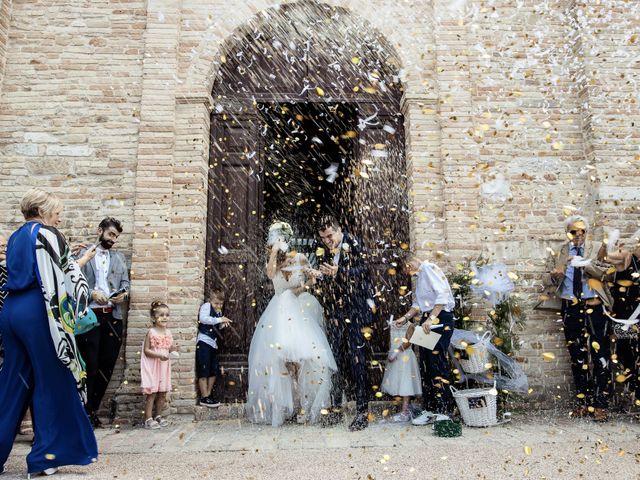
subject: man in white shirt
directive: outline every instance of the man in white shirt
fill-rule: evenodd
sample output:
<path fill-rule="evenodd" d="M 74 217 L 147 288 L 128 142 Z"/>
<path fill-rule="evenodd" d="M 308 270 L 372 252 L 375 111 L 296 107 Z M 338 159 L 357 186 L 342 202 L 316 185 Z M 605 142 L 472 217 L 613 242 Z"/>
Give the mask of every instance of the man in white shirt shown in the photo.
<path fill-rule="evenodd" d="M 422 261 L 416 256 L 412 254 L 405 261 L 404 268 L 405 272 L 412 276 L 417 276 L 413 305 L 407 313 L 395 321 L 399 327 L 419 314 L 419 323 L 426 334 L 430 333 L 432 329 L 441 336 L 433 351 L 419 346 L 420 361 L 419 361 L 422 380 L 423 402 L 423 413 L 411 421 L 415 425 L 425 425 L 437 420 L 447 420 L 453 409 L 453 398 L 449 388 L 450 378 L 448 350 L 454 328 L 454 320 L 453 311 L 455 304 L 454 298 L 446 276 L 438 266 L 428 261 Z"/>
<path fill-rule="evenodd" d="M 86 365 L 87 377 L 87 399 L 86 410 L 95 428 L 102 424 L 96 413 L 100 406 L 113 372 L 121 348 L 123 333 L 123 310 L 129 295 L 129 277 L 125 258 L 123 254 L 112 249 L 123 229 L 121 223 L 117 219 L 109 217 L 102 220 L 98 228 L 98 243 L 95 257 L 82 268 L 91 292 L 91 301 L 90 305 L 99 321 L 99 325 L 86 333 L 76 336 L 78 347 Z"/>

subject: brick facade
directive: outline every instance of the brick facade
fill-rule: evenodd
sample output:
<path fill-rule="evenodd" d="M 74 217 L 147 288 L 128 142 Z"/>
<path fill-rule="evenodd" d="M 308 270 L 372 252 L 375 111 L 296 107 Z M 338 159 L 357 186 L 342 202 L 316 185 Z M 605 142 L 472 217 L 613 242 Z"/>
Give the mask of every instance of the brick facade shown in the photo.
<path fill-rule="evenodd" d="M 420 253 L 447 252 L 438 261 L 450 268 L 461 259 L 481 253 L 506 262 L 522 279 L 524 292 L 533 303 L 546 252 L 562 239 L 562 220 L 571 206 L 587 213 L 601 238 L 601 226 L 612 225 L 629 234 L 638 228 L 640 209 L 640 190 L 636 187 L 640 161 L 638 86 L 639 24 L 625 1 L 528 0 L 391 2 L 386 0 L 326 1 L 364 19 L 387 39 L 402 64 L 405 91 L 401 107 L 405 120 L 407 170 L 411 180 L 411 242 Z M 131 259 L 132 297 L 123 360 L 112 382 L 121 415 L 135 416 L 140 409 L 138 359 L 152 298 L 167 298 L 172 310 L 172 328 L 184 352 L 175 366 L 173 408 L 188 413 L 194 405 L 193 364 L 194 315 L 202 299 L 205 256 L 210 111 L 213 107 L 212 88 L 223 49 L 234 43 L 234 32 L 273 3 L 264 1 L 229 2 L 209 0 L 108 1 L 72 2 L 68 0 L 0 1 L 0 210 L 7 229 L 19 225 L 18 199 L 29 186 L 38 185 L 58 193 L 66 202 L 62 229 L 72 241 L 90 238 L 99 219 L 108 214 L 122 219 L 126 228 L 118 246 Z M 568 358 L 555 317 L 530 310 L 521 353 L 535 394 L 564 401 L 570 389 Z M 483 184 L 499 174 L 509 181 L 511 196 L 504 202 L 479 195 Z M 556 363 L 544 363 L 542 351 L 555 351 Z"/>

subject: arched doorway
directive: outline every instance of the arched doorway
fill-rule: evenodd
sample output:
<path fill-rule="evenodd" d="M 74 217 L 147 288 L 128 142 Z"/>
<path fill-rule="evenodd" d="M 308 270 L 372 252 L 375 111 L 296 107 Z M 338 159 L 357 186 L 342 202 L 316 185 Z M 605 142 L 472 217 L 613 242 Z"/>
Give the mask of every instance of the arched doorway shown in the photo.
<path fill-rule="evenodd" d="M 295 248 L 313 256 L 314 218 L 321 212 L 333 212 L 347 229 L 362 238 L 370 253 L 370 267 L 376 290 L 377 318 L 371 340 L 373 359 L 382 357 L 387 348 L 386 319 L 404 309 L 400 287 L 409 283 L 393 265 L 401 249 L 408 246 L 408 215 L 403 118 L 399 110 L 402 93 L 399 62 L 391 47 L 370 25 L 343 9 L 305 1 L 264 11 L 235 34 L 220 59 L 220 67 L 212 92 L 214 106 L 211 117 L 206 289 L 222 286 L 228 294 L 225 314 L 235 321 L 234 330 L 226 332 L 220 351 L 226 381 L 218 386 L 219 397 L 231 402 L 246 395 L 245 373 L 248 351 L 254 327 L 272 292 L 264 274 L 265 255 L 264 250 L 265 230 L 273 219 L 290 221 L 296 235 Z M 380 371 L 373 361 L 374 372 Z"/>

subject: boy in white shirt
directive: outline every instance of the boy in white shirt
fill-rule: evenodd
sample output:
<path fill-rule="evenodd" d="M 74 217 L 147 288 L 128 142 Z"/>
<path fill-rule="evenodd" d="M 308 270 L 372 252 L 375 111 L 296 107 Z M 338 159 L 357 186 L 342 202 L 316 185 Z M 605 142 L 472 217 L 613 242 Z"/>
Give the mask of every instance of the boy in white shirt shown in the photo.
<path fill-rule="evenodd" d="M 404 266 L 405 272 L 412 276 L 417 276 L 416 287 L 413 295 L 414 301 L 412 306 L 406 314 L 395 321 L 399 327 L 419 314 L 418 321 L 425 333 L 429 333 L 432 329 L 441 336 L 433 351 L 419 346 L 420 357 L 419 361 L 422 379 L 423 413 L 411 421 L 415 425 L 425 425 L 437 420 L 447 419 L 453 409 L 453 398 L 449 388 L 450 378 L 448 350 L 454 328 L 454 320 L 453 311 L 455 304 L 454 298 L 446 276 L 438 266 L 428 261 L 422 261 L 412 253 L 405 261 Z"/>
<path fill-rule="evenodd" d="M 223 291 L 213 290 L 209 296 L 209 300 L 200 307 L 198 319 L 198 332 L 196 348 L 196 373 L 200 395 L 199 405 L 211 408 L 220 406 L 220 402 L 211 396 L 216 379 L 220 374 L 220 370 L 217 354 L 217 340 L 219 335 L 218 324 L 223 328 L 232 322 L 221 314 L 224 303 L 224 295 Z"/>

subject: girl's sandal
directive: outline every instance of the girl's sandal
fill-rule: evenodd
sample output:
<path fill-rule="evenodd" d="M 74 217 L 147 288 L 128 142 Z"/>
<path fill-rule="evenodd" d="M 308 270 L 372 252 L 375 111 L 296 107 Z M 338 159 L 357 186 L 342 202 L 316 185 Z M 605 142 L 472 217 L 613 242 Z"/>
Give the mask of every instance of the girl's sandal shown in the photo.
<path fill-rule="evenodd" d="M 26 421 L 22 421 L 20 425 L 19 432 L 22 435 L 32 435 L 34 434 L 33 425 L 32 421 L 28 420 L 24 420 Z"/>
<path fill-rule="evenodd" d="M 159 425 L 161 427 L 165 427 L 169 425 L 169 422 L 164 418 L 163 418 L 159 415 L 154 418 L 154 419 Z"/>

